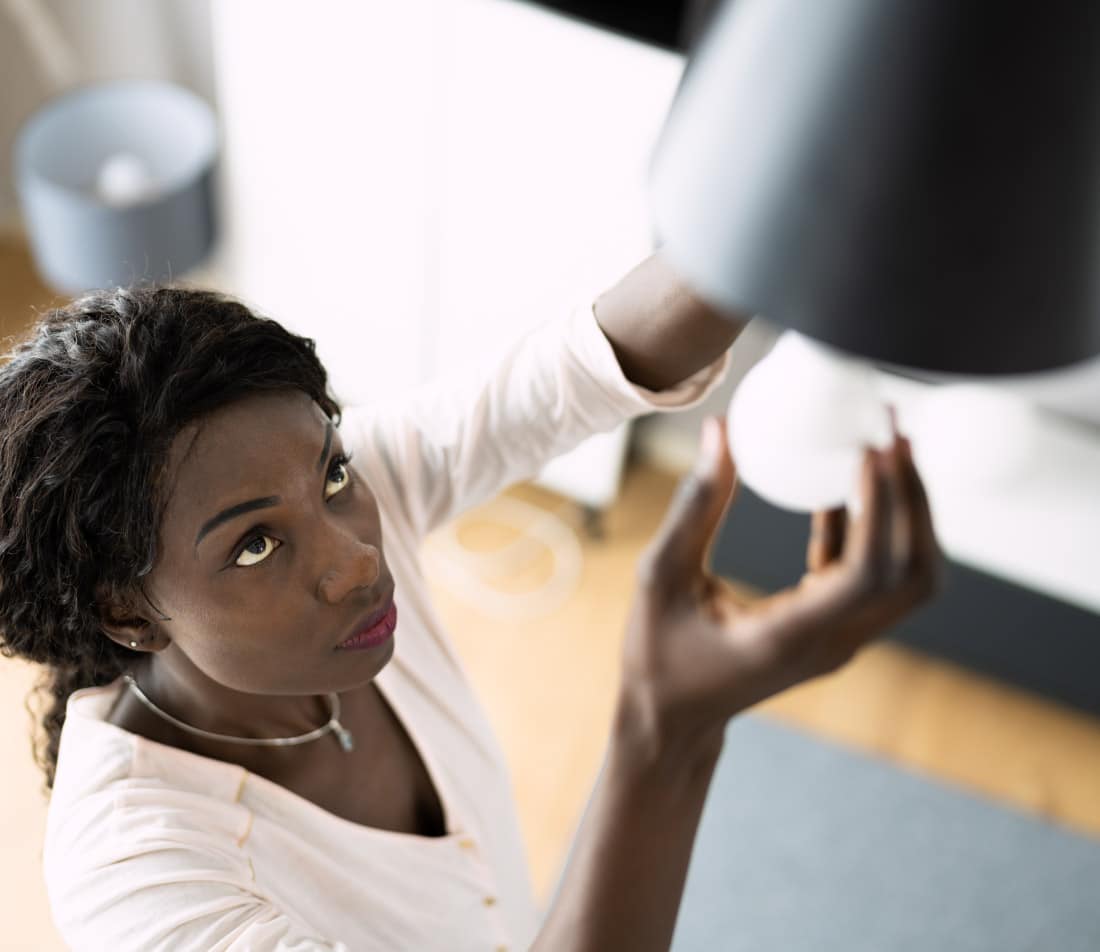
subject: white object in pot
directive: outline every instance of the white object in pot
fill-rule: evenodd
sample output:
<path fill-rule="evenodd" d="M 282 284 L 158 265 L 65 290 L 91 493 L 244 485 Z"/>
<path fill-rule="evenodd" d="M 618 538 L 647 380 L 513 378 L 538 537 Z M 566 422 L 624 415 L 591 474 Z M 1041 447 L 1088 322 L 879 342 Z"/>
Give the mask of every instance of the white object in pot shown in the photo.
<path fill-rule="evenodd" d="M 99 167 L 96 179 L 96 191 L 100 200 L 107 204 L 119 207 L 137 204 L 155 197 L 158 190 L 156 181 L 148 163 L 135 153 L 121 152 L 108 157 Z"/>

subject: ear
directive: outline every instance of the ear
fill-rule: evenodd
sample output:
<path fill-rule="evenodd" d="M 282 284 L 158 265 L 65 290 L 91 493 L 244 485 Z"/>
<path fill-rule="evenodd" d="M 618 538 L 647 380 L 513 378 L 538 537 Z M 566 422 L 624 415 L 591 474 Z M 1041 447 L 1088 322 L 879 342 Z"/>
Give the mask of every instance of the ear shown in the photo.
<path fill-rule="evenodd" d="M 156 652 L 164 649 L 171 642 L 163 633 L 149 607 L 138 608 L 129 600 L 102 591 L 95 602 L 101 628 L 106 636 L 119 645 L 134 651 Z"/>

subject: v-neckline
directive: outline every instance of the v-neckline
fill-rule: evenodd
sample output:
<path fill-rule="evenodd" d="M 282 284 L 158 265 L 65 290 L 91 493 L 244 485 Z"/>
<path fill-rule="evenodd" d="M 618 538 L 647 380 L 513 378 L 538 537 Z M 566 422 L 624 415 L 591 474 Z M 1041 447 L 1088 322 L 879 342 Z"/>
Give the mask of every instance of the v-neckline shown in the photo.
<path fill-rule="evenodd" d="M 101 723 L 113 730 L 119 730 L 133 738 L 135 743 L 151 745 L 153 749 L 167 750 L 180 757 L 194 757 L 219 769 L 232 769 L 242 772 L 237 795 L 239 800 L 246 784 L 254 782 L 298 803 L 302 803 L 335 822 L 371 834 L 409 838 L 427 843 L 447 842 L 464 835 L 453 808 L 453 803 L 433 751 L 421 742 L 417 725 L 394 695 L 400 693 L 399 686 L 382 684 L 391 679 L 378 677 L 372 682 L 379 696 L 407 737 L 427 776 L 442 812 L 443 835 L 431 836 L 364 824 L 345 817 L 323 806 L 309 797 L 240 764 L 167 744 L 113 723 L 104 717 Z M 121 678 L 116 681 L 119 693 L 127 690 L 127 684 Z M 109 710 L 117 701 L 117 696 L 110 701 Z"/>
<path fill-rule="evenodd" d="M 441 780 L 442 771 L 435 761 L 434 754 L 419 740 L 417 731 L 411 723 L 407 712 L 400 711 L 388 687 L 384 686 L 381 677 L 376 677 L 373 682 L 381 700 L 388 708 L 397 724 L 405 734 L 428 779 L 442 813 L 443 834 L 438 837 L 423 836 L 419 834 L 405 834 L 419 836 L 424 839 L 442 839 L 460 833 L 456 828 L 452 802 Z"/>

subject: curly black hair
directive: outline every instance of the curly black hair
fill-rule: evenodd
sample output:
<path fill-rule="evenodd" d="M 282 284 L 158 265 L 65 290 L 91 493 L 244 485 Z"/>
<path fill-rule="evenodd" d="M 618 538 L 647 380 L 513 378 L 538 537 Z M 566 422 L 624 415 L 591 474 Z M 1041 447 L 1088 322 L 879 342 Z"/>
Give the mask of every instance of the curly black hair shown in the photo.
<path fill-rule="evenodd" d="M 298 390 L 307 393 L 333 421 L 341 411 L 327 391 L 327 376 L 311 340 L 292 333 L 227 296 L 207 291 L 149 286 L 94 292 L 44 314 L 0 369 L 0 653 L 44 666 L 36 693 L 46 701 L 31 744 L 51 790 L 68 698 L 77 689 L 110 683 L 129 667 L 137 655 L 107 638 L 101 627 L 96 598 L 136 604 L 156 557 L 158 530 L 167 495 L 162 479 L 172 438 L 187 424 L 243 396 L 261 391 Z"/>

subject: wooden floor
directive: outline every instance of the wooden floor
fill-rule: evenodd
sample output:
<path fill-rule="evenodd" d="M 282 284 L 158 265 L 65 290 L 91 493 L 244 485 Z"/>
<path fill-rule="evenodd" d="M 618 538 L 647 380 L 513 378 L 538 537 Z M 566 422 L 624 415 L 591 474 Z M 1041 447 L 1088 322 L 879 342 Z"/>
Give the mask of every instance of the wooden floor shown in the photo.
<path fill-rule="evenodd" d="M 488 613 L 452 587 L 435 583 L 436 602 L 458 643 L 513 765 L 518 798 L 536 883 L 543 893 L 552 886 L 565 847 L 600 763 L 617 681 L 617 662 L 637 554 L 657 525 L 676 482 L 674 475 L 637 465 L 628 471 L 619 501 L 608 515 L 604 540 L 583 542 L 584 565 L 576 592 L 562 607 L 520 623 Z M 874 643 L 842 671 L 798 687 L 760 706 L 759 712 L 957 786 L 1100 836 L 1100 720 L 889 643 Z M 459 538 L 473 551 L 506 545 L 514 531 L 504 527 L 493 502 L 458 521 Z M 512 489 L 507 496 L 571 518 L 560 499 L 534 486 Z M 551 574 L 549 554 L 534 550 L 527 566 L 518 561 L 512 568 L 528 587 Z M 499 579 L 501 588 L 517 587 L 515 579 Z"/>
<path fill-rule="evenodd" d="M 546 897 L 601 761 L 618 675 L 618 656 L 637 555 L 659 521 L 677 477 L 649 466 L 629 466 L 619 501 L 605 517 L 603 538 L 588 538 L 573 505 L 534 486 L 520 486 L 430 539 L 425 550 L 433 591 L 512 764 L 518 804 L 537 890 Z M 796 689 L 762 706 L 765 714 L 1004 802 L 1100 836 L 1100 721 L 887 644 L 877 644 L 841 672 Z M 6 927 L 0 949 L 44 951 L 61 947 L 50 925 L 40 871 L 40 849 L 45 813 L 38 775 L 30 761 L 27 716 L 22 703 L 35 673 L 28 666 L 0 658 L 0 756 L 6 778 L 0 794 L 0 839 L 5 856 L 0 872 L 0 916 Z M 21 244 L 0 239 L 0 336 L 16 334 L 52 296 L 34 280 Z"/>

